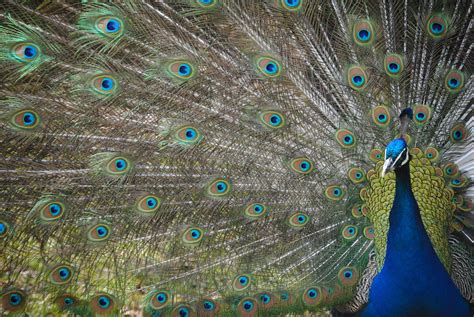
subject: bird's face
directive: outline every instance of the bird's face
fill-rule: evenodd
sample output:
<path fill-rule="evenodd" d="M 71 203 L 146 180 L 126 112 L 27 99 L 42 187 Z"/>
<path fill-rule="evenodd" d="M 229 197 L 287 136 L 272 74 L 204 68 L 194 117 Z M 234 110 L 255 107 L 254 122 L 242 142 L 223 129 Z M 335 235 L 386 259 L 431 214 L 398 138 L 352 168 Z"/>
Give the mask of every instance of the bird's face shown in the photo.
<path fill-rule="evenodd" d="M 406 141 L 402 138 L 398 138 L 391 141 L 387 146 L 385 152 L 385 159 L 382 171 L 382 176 L 383 178 L 388 171 L 394 170 L 408 163 L 409 159 L 409 153 Z"/>

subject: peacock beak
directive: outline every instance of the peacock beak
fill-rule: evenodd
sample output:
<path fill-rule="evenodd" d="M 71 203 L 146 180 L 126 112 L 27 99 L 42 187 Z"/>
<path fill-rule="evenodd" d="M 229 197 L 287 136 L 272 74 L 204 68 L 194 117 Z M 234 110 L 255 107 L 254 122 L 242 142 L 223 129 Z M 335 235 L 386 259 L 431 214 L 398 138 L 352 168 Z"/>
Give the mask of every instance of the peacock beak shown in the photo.
<path fill-rule="evenodd" d="M 381 177 L 383 178 L 385 175 L 387 173 L 393 169 L 394 162 L 392 158 L 390 157 L 388 157 L 384 162 L 384 164 L 382 170 Z"/>

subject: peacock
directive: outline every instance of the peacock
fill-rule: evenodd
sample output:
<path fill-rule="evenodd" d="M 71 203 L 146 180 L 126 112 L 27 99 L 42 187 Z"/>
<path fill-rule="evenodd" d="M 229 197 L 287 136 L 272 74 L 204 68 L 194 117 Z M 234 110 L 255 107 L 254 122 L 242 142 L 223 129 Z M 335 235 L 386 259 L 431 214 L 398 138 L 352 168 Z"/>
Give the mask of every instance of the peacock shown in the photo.
<path fill-rule="evenodd" d="M 472 181 L 474 173 L 473 102 L 473 1 L 463 0 L 214 0 L 26 1 L 4 0 L 0 6 L 0 123 L 1 127 L 0 172 L 1 314 L 15 316 L 177 316 L 181 317 L 242 316 L 471 316 L 474 303 L 474 227 Z"/>

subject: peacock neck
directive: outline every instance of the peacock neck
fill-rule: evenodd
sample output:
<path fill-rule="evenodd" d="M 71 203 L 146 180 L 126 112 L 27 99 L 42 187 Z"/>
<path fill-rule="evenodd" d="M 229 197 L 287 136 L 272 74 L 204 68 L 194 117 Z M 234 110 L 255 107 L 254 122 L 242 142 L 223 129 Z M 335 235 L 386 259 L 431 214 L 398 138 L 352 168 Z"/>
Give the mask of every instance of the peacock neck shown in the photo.
<path fill-rule="evenodd" d="M 394 202 L 389 217 L 390 226 L 387 238 L 387 244 L 386 265 L 398 265 L 403 263 L 403 268 L 406 268 L 406 261 L 412 261 L 416 258 L 419 265 L 424 259 L 431 260 L 437 257 L 431 243 L 423 224 L 419 208 L 411 189 L 409 163 L 395 170 L 396 176 L 396 186 Z"/>

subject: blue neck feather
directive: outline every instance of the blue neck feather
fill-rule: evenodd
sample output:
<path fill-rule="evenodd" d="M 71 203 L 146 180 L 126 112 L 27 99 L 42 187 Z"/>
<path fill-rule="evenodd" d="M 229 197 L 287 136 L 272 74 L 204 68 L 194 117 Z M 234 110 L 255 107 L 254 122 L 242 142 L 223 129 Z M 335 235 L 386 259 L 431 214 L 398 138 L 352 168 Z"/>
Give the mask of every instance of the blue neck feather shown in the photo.
<path fill-rule="evenodd" d="M 384 265 L 381 271 L 375 278 L 370 290 L 368 305 L 361 315 L 366 316 L 470 316 L 469 306 L 462 296 L 437 256 L 424 227 L 418 205 L 411 189 L 409 166 L 408 163 L 396 170 L 396 192 L 389 219 L 390 226 L 387 238 L 387 250 Z"/>

